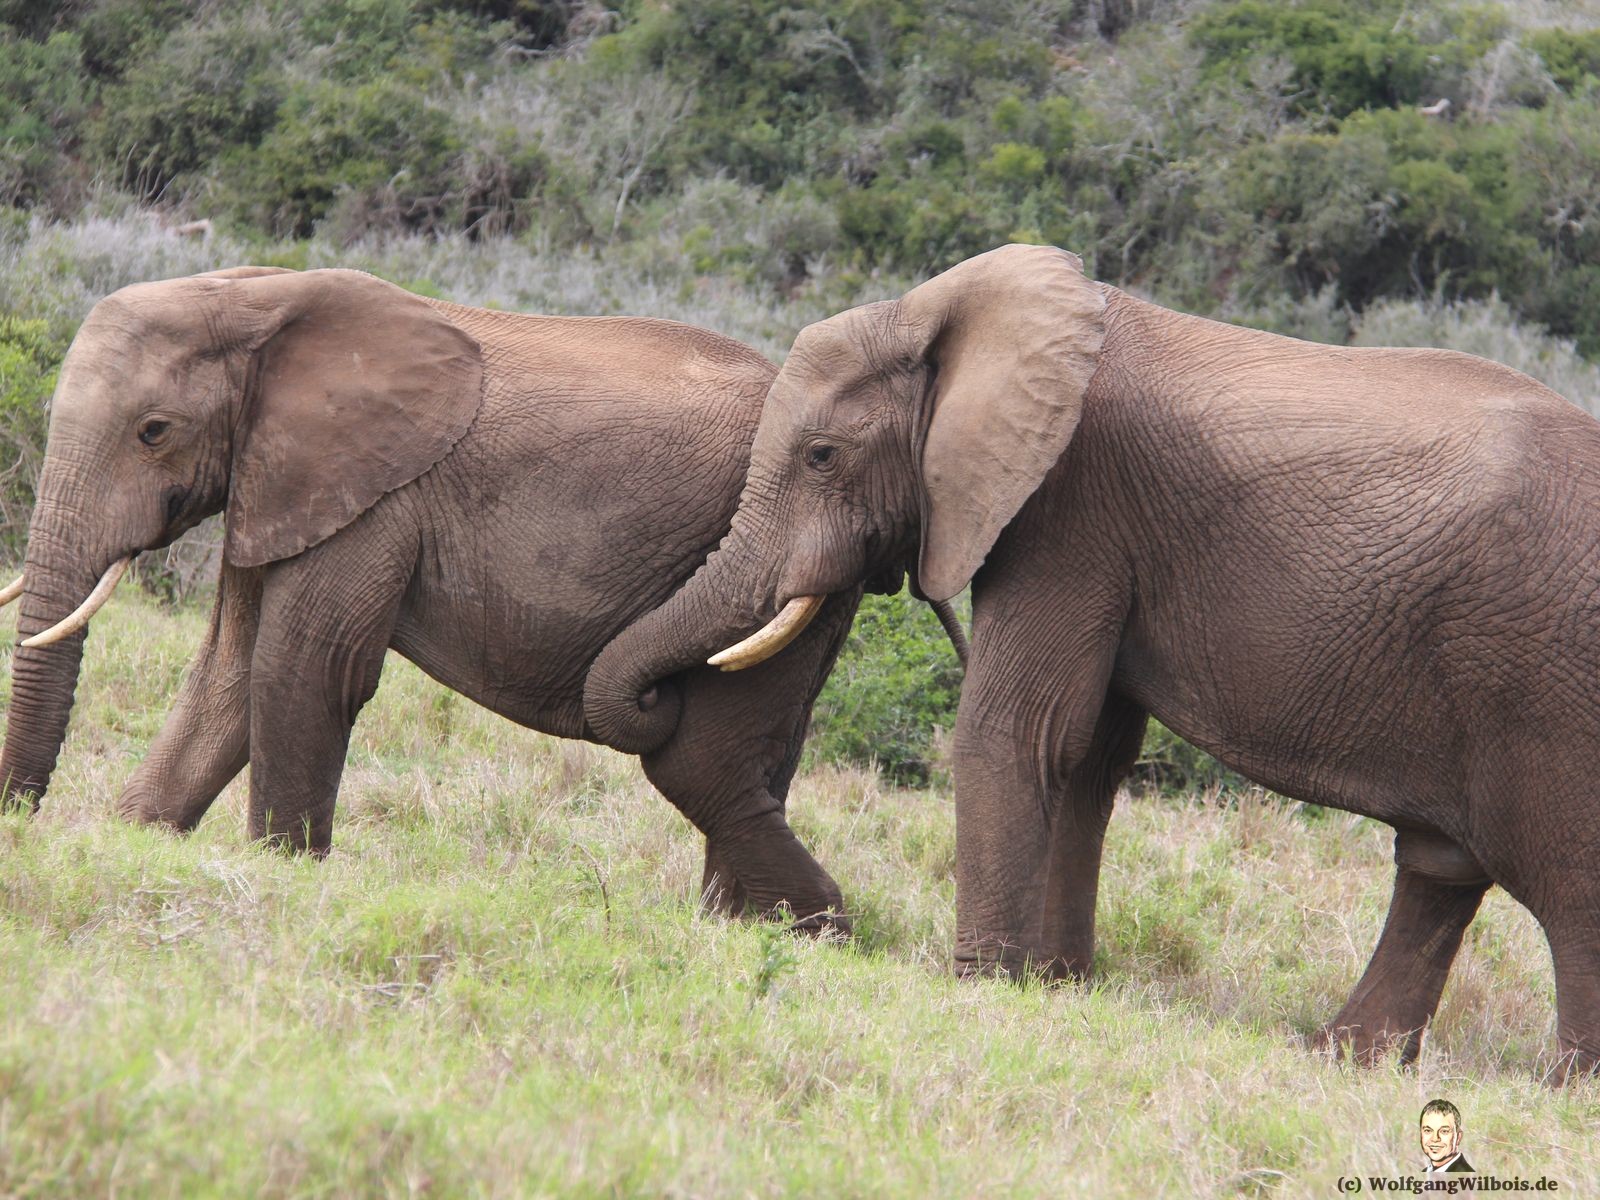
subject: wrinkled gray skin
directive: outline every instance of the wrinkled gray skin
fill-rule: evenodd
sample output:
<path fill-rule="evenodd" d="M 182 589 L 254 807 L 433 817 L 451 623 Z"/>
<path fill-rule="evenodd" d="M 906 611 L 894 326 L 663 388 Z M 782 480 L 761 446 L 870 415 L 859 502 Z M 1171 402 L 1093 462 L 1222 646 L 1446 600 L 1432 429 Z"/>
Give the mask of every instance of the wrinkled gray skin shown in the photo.
<path fill-rule="evenodd" d="M 248 760 L 250 836 L 326 853 L 351 723 L 376 688 L 385 651 L 391 646 L 443 683 L 522 725 L 569 738 L 589 737 L 580 699 L 589 662 L 618 630 L 662 601 L 693 572 L 729 525 L 772 366 L 751 349 L 710 332 L 661 320 L 530 317 L 427 301 L 359 272 L 241 270 L 124 288 L 95 307 L 63 363 L 27 553 L 19 630 L 29 636 L 72 612 L 109 564 L 136 551 L 163 546 L 207 515 L 227 509 L 226 557 L 210 630 L 165 726 L 117 803 L 125 817 L 188 830 Z M 846 588 L 773 669 L 742 677 L 699 668 L 663 685 L 652 699 L 676 731 L 642 760 L 648 777 L 708 836 L 707 885 L 724 908 L 789 906 L 800 919 L 839 911 L 838 887 L 790 833 L 782 809 L 812 703 L 847 629 L 860 593 Z M 5 801 L 43 797 L 69 720 L 84 634 L 48 647 L 17 649 L 0 777 Z"/>
<path fill-rule="evenodd" d="M 1530 908 L 1546 930 L 1554 961 L 1562 1074 L 1600 1063 L 1600 810 L 1591 776 L 1600 727 L 1600 424 L 1528 377 L 1488 361 L 1445 351 L 1329 348 L 1168 312 L 1083 277 L 1076 258 L 1055 249 L 1012 246 L 970 260 L 896 300 L 852 310 L 803 330 L 768 397 L 733 532 L 690 585 L 608 647 L 591 671 L 585 702 L 598 735 L 618 741 L 651 724 L 622 701 L 749 632 L 794 596 L 846 594 L 883 564 L 914 561 L 925 594 L 946 597 L 972 581 L 973 650 L 955 728 L 958 969 L 1081 975 L 1090 967 L 1100 852 L 1115 789 L 1135 759 L 1148 713 L 1251 779 L 1289 796 L 1366 815 L 1395 826 L 1396 879 L 1389 917 L 1366 975 L 1321 1037 L 1368 1063 L 1389 1049 L 1413 1059 L 1464 931 L 1492 881 Z"/>

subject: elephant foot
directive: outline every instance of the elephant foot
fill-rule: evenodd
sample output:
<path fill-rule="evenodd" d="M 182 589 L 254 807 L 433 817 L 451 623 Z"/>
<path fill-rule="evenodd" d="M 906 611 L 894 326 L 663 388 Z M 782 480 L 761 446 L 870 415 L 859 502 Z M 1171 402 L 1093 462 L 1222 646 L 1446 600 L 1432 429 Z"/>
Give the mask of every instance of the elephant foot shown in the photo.
<path fill-rule="evenodd" d="M 29 815 L 37 813 L 41 803 L 39 794 L 31 791 L 13 791 L 7 790 L 0 798 L 0 812 L 8 813 L 17 812 L 23 812 Z"/>
<path fill-rule="evenodd" d="M 122 820 L 141 825 L 158 825 L 182 835 L 191 832 L 205 815 L 226 780 L 205 779 L 198 785 L 173 780 L 169 775 L 152 773 L 141 767 L 128 780 L 116 803 L 116 813 Z"/>
<path fill-rule="evenodd" d="M 323 811 L 304 815 L 297 820 L 280 819 L 270 812 L 259 813 L 252 810 L 249 823 L 249 838 L 255 846 L 289 856 L 304 855 L 318 861 L 326 858 L 331 851 L 332 805 Z"/>
<path fill-rule="evenodd" d="M 1091 973 L 1091 964 L 1086 960 L 1074 957 L 1048 956 L 1025 950 L 1013 944 L 992 940 L 975 946 L 957 947 L 954 958 L 954 970 L 958 977 L 964 979 L 1002 978 L 1018 983 L 1030 981 L 1052 984 L 1071 984 L 1085 982 Z"/>
<path fill-rule="evenodd" d="M 1564 1045 L 1562 1053 L 1553 1067 L 1541 1077 L 1542 1081 L 1552 1087 L 1561 1087 L 1600 1077 L 1600 1051 L 1585 1047 L 1568 1047 Z"/>
<path fill-rule="evenodd" d="M 794 920 L 789 927 L 790 932 L 818 938 L 824 940 L 843 940 L 852 936 L 853 928 L 851 920 L 844 912 L 827 911 Z"/>
<path fill-rule="evenodd" d="M 133 824 L 163 826 L 176 832 L 187 832 L 192 826 L 183 825 L 173 813 L 168 812 L 151 794 L 141 789 L 130 788 L 123 792 L 116 803 L 115 810 L 118 818 Z"/>
<path fill-rule="evenodd" d="M 762 918 L 789 921 L 789 932 L 827 939 L 843 939 L 852 935 L 853 929 L 851 918 L 840 910 L 841 904 L 832 904 L 802 917 L 795 917 L 795 908 L 786 901 L 760 912 L 752 905 L 745 889 L 737 880 L 724 884 L 721 877 L 713 873 L 708 875 L 702 886 L 701 903 L 704 912 L 726 919 L 742 919 L 754 915 Z"/>
<path fill-rule="evenodd" d="M 718 851 L 714 843 L 708 841 L 700 895 L 700 905 L 705 912 L 729 919 L 744 917 L 749 903 L 748 892 Z"/>
<path fill-rule="evenodd" d="M 1350 1061 L 1359 1067 L 1370 1068 L 1376 1066 L 1392 1053 L 1398 1053 L 1398 1062 L 1405 1067 L 1411 1067 L 1416 1061 L 1420 1053 L 1424 1026 L 1401 1028 L 1399 1022 L 1381 1019 L 1366 1021 L 1342 1013 L 1308 1038 L 1308 1047 L 1312 1052 Z"/>
<path fill-rule="evenodd" d="M 325 859 L 331 851 L 331 841 L 313 842 L 290 833 L 280 832 L 273 832 L 253 838 L 251 843 L 256 847 L 288 857 L 304 856 L 317 861 Z"/>
<path fill-rule="evenodd" d="M 714 875 L 704 881 L 700 895 L 700 903 L 702 910 L 709 914 L 726 919 L 738 919 L 746 914 L 748 900 L 743 888 L 736 880 L 726 881 L 719 875 Z"/>

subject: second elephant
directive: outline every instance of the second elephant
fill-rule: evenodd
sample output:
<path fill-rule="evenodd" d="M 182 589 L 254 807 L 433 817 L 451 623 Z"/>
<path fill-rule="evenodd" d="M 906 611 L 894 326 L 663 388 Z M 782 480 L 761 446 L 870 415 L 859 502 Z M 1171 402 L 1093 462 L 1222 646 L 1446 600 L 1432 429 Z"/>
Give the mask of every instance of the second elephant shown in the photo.
<path fill-rule="evenodd" d="M 955 734 L 958 966 L 1080 974 L 1090 966 L 1100 852 L 1117 784 L 1137 755 L 1148 713 L 1248 777 L 1290 796 L 1367 815 L 1395 827 L 1396 881 L 1388 919 L 1367 973 L 1326 1034 L 1368 1060 L 1391 1046 L 1414 1057 L 1463 933 L 1492 881 L 1528 907 L 1543 925 L 1554 959 L 1558 1033 L 1567 1069 L 1600 1066 L 1600 810 L 1591 776 L 1600 723 L 1600 423 L 1523 374 L 1464 354 L 1319 346 L 1171 312 L 1086 278 L 1074 256 L 1050 247 L 1010 246 L 967 261 L 897 299 L 852 310 L 802 331 L 766 403 L 734 532 L 687 588 L 608 647 L 590 673 L 586 707 L 599 734 L 616 742 L 635 737 L 638 692 L 769 620 L 791 634 L 816 596 L 844 596 L 887 563 L 910 565 L 925 595 L 949 598 L 971 580 L 974 628 Z M 760 658 L 740 652 L 713 658 L 734 668 Z"/>

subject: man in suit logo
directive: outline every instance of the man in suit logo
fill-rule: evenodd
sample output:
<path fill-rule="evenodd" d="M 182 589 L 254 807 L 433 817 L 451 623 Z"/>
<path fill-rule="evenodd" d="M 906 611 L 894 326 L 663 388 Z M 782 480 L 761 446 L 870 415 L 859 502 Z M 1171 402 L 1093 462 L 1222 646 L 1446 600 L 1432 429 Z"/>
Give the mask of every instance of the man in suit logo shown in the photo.
<path fill-rule="evenodd" d="M 1448 1173 L 1476 1173 L 1460 1152 L 1463 1129 L 1461 1115 L 1457 1107 L 1445 1099 L 1435 1099 L 1428 1102 L 1423 1109 L 1420 1118 L 1420 1145 L 1427 1162 L 1424 1174 L 1429 1176 Z"/>

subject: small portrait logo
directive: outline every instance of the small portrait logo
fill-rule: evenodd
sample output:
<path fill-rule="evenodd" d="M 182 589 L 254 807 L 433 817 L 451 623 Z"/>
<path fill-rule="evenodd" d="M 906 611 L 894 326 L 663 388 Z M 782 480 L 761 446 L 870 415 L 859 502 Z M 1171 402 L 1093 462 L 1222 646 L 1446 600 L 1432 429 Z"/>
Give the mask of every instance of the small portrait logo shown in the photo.
<path fill-rule="evenodd" d="M 1461 1152 L 1463 1125 L 1459 1109 L 1447 1099 L 1432 1099 L 1422 1109 L 1419 1124 L 1420 1147 L 1426 1162 L 1424 1174 L 1429 1176 L 1443 1174 L 1474 1173 L 1474 1169 Z"/>
<path fill-rule="evenodd" d="M 1462 1153 L 1464 1123 L 1460 1110 L 1448 1100 L 1437 1098 L 1429 1101 L 1422 1109 L 1418 1127 L 1418 1141 L 1422 1156 L 1421 1171 L 1404 1171 L 1395 1175 L 1340 1175 L 1336 1181 L 1337 1191 L 1354 1196 L 1368 1190 L 1374 1194 L 1441 1195 L 1453 1197 L 1463 1193 L 1492 1192 L 1522 1192 L 1559 1193 L 1562 1186 L 1559 1180 L 1546 1175 L 1502 1177 L 1489 1173 L 1480 1174 Z"/>

